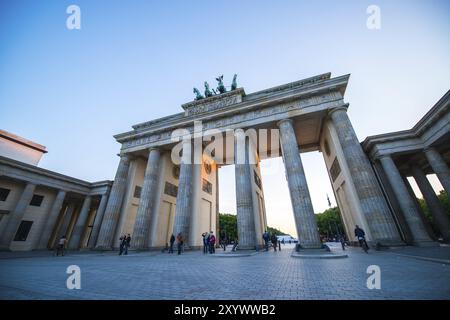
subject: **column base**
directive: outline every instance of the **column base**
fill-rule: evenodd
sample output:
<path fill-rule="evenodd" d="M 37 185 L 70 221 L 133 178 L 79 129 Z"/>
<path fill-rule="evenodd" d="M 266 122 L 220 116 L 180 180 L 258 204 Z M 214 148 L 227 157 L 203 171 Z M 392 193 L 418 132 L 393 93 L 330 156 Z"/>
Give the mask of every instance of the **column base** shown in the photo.
<path fill-rule="evenodd" d="M 314 245 L 308 246 L 303 245 L 299 243 L 295 245 L 295 251 L 298 252 L 301 250 L 325 250 L 330 251 L 329 247 L 327 245 L 323 244 Z"/>
<path fill-rule="evenodd" d="M 240 251 L 245 250 L 247 251 L 251 250 L 255 251 L 257 250 L 257 246 L 253 245 L 254 246 L 250 245 L 245 245 L 241 246 L 239 243 L 236 249 L 236 251 Z"/>
<path fill-rule="evenodd" d="M 438 247 L 440 246 L 438 242 L 434 241 L 413 241 L 412 244 L 413 246 L 422 247 Z"/>
<path fill-rule="evenodd" d="M 292 252 L 291 257 L 295 258 L 310 259 L 328 259 L 347 258 L 348 256 L 347 254 L 343 253 L 339 253 L 331 252 L 330 248 L 326 245 L 325 246 L 324 244 L 322 248 L 310 248 L 308 249 L 299 247 L 299 245 L 297 245 L 295 251 Z"/>
<path fill-rule="evenodd" d="M 98 246 L 100 247 L 97 247 L 93 248 L 90 250 L 97 251 L 112 251 L 115 249 L 111 247 Z"/>

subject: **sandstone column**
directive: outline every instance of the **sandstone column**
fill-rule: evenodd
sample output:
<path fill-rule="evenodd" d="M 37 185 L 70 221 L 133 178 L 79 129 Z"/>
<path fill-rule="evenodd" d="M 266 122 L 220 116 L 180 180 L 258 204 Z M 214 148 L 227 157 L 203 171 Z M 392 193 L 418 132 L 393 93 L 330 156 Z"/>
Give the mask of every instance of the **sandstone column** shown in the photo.
<path fill-rule="evenodd" d="M 39 242 L 37 244 L 37 248 L 44 249 L 48 247 L 49 242 L 51 235 L 57 221 L 58 216 L 60 212 L 67 192 L 63 190 L 59 190 L 50 210 L 50 211 L 46 217 L 41 230 L 42 233 L 39 238 Z M 33 247 L 34 248 L 36 244 L 34 244 Z"/>
<path fill-rule="evenodd" d="M 433 147 L 429 147 L 424 150 L 426 157 L 434 172 L 437 176 L 442 185 L 449 196 L 450 196 L 450 170 L 440 154 Z"/>
<path fill-rule="evenodd" d="M 69 248 L 72 249 L 78 249 L 82 246 L 81 245 L 80 241 L 84 233 L 87 221 L 88 216 L 90 211 L 91 202 L 92 198 L 89 195 L 85 197 L 81 210 L 74 227 L 69 243 Z"/>
<path fill-rule="evenodd" d="M 148 247 L 149 243 L 149 233 L 151 220 L 155 218 L 155 214 L 154 209 L 156 200 L 155 197 L 158 185 L 158 180 L 160 156 L 160 151 L 152 148 L 149 151 L 148 161 L 145 173 L 144 182 L 135 221 L 132 239 L 132 249 L 143 249 Z"/>
<path fill-rule="evenodd" d="M 54 236 L 53 243 L 52 245 L 59 240 L 61 236 L 66 235 L 64 236 L 68 237 L 68 234 L 67 234 L 70 223 L 71 219 L 72 221 L 72 217 L 76 212 L 76 204 L 72 203 L 70 203 L 67 209 L 62 218 L 60 226 L 59 226 L 55 232 Z"/>
<path fill-rule="evenodd" d="M 445 242 L 450 242 L 450 221 L 448 216 L 444 210 L 440 201 L 433 189 L 431 185 L 426 176 L 420 167 L 416 165 L 412 165 L 411 168 L 413 176 L 418 186 L 435 221 L 438 228 L 442 235 Z"/>
<path fill-rule="evenodd" d="M 122 155 L 108 201 L 106 209 L 101 226 L 96 246 L 97 249 L 112 249 L 117 223 L 119 219 L 122 204 L 125 193 L 128 173 L 130 162 L 128 155 Z"/>
<path fill-rule="evenodd" d="M 250 143 L 242 130 L 237 130 L 235 134 L 235 175 L 236 195 L 237 217 L 238 241 L 239 245 L 238 248 L 242 250 L 249 249 L 256 249 L 256 234 L 254 216 L 252 193 L 252 169 L 249 160 L 249 145 Z"/>
<path fill-rule="evenodd" d="M 25 214 L 27 208 L 33 196 L 36 185 L 28 182 L 19 199 L 13 211 L 9 213 L 9 218 L 3 232 L 0 236 L 0 248 L 8 249 L 23 218 Z"/>
<path fill-rule="evenodd" d="M 341 107 L 330 111 L 330 117 L 336 130 L 340 146 L 341 146 L 345 160 L 349 169 L 352 181 L 353 181 L 363 214 L 369 226 L 373 240 L 385 245 L 402 243 L 400 236 L 396 227 L 395 222 L 379 185 L 377 179 L 369 161 L 360 144 L 346 111 L 347 107 Z"/>
<path fill-rule="evenodd" d="M 180 168 L 178 191 L 176 201 L 176 207 L 173 231 L 174 236 L 177 237 L 178 233 L 181 233 L 184 239 L 184 244 L 187 246 L 189 242 L 190 224 L 192 213 L 192 181 L 193 173 L 192 154 L 193 152 L 190 140 L 185 140 L 183 143 L 183 153 L 181 161 Z"/>
<path fill-rule="evenodd" d="M 106 193 L 101 196 L 101 198 L 100 203 L 96 213 L 95 219 L 88 245 L 89 248 L 94 248 L 97 242 L 98 235 L 99 233 L 106 207 L 108 198 L 108 194 Z"/>
<path fill-rule="evenodd" d="M 394 192 L 410 229 L 412 234 L 414 243 L 419 244 L 425 242 L 430 242 L 432 241 L 427 232 L 419 212 L 411 197 L 405 184 L 394 162 L 390 156 L 387 155 L 380 158 L 380 161 Z"/>
<path fill-rule="evenodd" d="M 299 242 L 301 248 L 321 248 L 322 245 L 320 239 L 316 220 L 312 204 L 306 179 L 300 155 L 292 120 L 286 119 L 279 122 L 280 135 L 281 145 L 291 199 Z"/>

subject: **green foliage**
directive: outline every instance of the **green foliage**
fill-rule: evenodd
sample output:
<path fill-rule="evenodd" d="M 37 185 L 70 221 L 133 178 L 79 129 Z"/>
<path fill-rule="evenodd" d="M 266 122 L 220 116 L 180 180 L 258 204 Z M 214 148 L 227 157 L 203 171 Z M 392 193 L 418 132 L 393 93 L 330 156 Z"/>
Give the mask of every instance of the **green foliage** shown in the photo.
<path fill-rule="evenodd" d="M 335 207 L 328 209 L 321 213 L 315 215 L 320 234 L 324 236 L 333 236 L 337 234 L 343 234 L 345 233 L 343 224 L 340 216 L 340 212 L 338 207 Z"/>
<path fill-rule="evenodd" d="M 435 235 L 439 236 L 440 234 L 439 230 L 429 209 L 424 199 L 417 199 L 418 202 L 420 206 L 421 210 L 430 224 L 432 229 L 435 234 Z M 447 194 L 444 190 L 441 190 L 438 196 L 438 198 L 447 214 L 450 218 L 450 205 L 449 198 Z"/>
<path fill-rule="evenodd" d="M 220 238 L 226 237 L 228 240 L 232 240 L 237 239 L 237 219 L 236 215 L 226 214 L 219 214 L 219 226 Z"/>
<path fill-rule="evenodd" d="M 223 238 L 225 235 L 228 240 L 233 240 L 237 238 L 237 217 L 236 215 L 228 214 L 224 214 L 220 213 L 219 218 L 220 238 Z M 274 228 L 268 226 L 267 229 L 268 230 L 270 234 L 274 233 L 277 235 L 285 235 L 286 233 L 278 229 Z"/>

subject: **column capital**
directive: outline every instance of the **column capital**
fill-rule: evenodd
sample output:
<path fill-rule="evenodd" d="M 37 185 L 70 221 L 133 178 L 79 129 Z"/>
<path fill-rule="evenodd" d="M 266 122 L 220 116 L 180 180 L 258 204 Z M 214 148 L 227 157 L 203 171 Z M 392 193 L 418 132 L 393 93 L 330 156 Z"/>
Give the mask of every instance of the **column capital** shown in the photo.
<path fill-rule="evenodd" d="M 128 153 L 118 153 L 120 154 L 116 154 L 120 157 L 120 159 L 128 162 L 128 161 L 132 160 L 132 155 Z"/>
<path fill-rule="evenodd" d="M 149 153 L 153 151 L 160 151 L 160 148 L 158 147 L 153 146 L 151 147 L 150 147 L 147 149 Z"/>
<path fill-rule="evenodd" d="M 382 155 L 377 155 L 376 158 L 378 160 L 386 159 L 387 158 L 393 160 L 392 157 L 392 155 L 390 154 L 380 154 Z"/>
<path fill-rule="evenodd" d="M 433 151 L 437 151 L 436 150 L 433 146 L 429 145 L 425 146 L 424 145 L 423 152 Z"/>
<path fill-rule="evenodd" d="M 344 104 L 338 107 L 333 108 L 328 110 L 328 117 L 331 117 L 332 114 L 337 111 L 347 111 L 347 110 L 349 106 L 349 104 L 347 103 Z"/>
<path fill-rule="evenodd" d="M 292 118 L 287 118 L 280 120 L 277 122 L 277 126 L 280 127 L 281 124 L 285 122 L 289 122 L 289 123 L 293 124 L 293 122 Z"/>

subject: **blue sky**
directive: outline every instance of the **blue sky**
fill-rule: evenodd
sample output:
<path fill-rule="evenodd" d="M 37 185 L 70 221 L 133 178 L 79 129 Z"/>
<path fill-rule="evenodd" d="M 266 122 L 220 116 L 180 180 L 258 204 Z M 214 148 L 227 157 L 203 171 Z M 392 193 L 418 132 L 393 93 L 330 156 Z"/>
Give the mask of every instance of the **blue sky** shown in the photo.
<path fill-rule="evenodd" d="M 131 125 L 182 111 L 180 105 L 193 99 L 192 86 L 200 87 L 204 80 L 214 83 L 216 75 L 223 74 L 228 85 L 233 74 L 238 72 L 238 82 L 248 93 L 265 88 L 327 72 L 335 76 L 352 73 L 345 101 L 350 103 L 349 115 L 361 141 L 368 135 L 410 128 L 450 87 L 450 3 L 446 1 L 208 1 L 23 1 L 1 0 L 0 5 L 0 128 L 47 146 L 48 152 L 39 166 L 65 174 L 91 181 L 113 178 L 117 167 L 119 146 L 111 136 L 131 129 Z M 277 166 L 280 161 L 275 159 L 262 164 L 269 224 L 291 229 L 292 217 L 284 174 L 264 174 L 264 166 Z M 316 213 L 326 208 L 326 192 L 333 196 L 321 155 L 317 153 L 302 154 Z M 221 210 L 235 213 L 233 171 L 231 167 L 221 169 Z M 66 25 L 66 7 L 76 3 L 81 9 L 81 30 L 67 30 Z M 366 27 L 367 7 L 373 3 L 381 8 L 381 30 L 370 30 Z"/>

